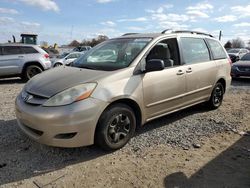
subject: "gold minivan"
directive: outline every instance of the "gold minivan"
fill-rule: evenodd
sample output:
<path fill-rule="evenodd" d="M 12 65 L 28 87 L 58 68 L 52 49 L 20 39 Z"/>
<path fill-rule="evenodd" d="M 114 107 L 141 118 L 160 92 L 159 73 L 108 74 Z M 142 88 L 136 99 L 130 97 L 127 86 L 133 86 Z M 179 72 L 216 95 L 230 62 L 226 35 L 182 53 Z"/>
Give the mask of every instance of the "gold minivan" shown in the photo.
<path fill-rule="evenodd" d="M 91 49 L 74 62 L 71 67 L 60 67 L 52 69 L 36 76 L 27 83 L 16 99 L 16 114 L 19 127 L 31 138 L 41 143 L 53 146 L 66 147 L 77 147 L 96 144 L 107 150 L 114 150 L 123 147 L 133 135 L 136 128 L 151 120 L 196 104 L 206 102 L 209 108 L 216 109 L 221 105 L 225 91 L 230 85 L 231 79 L 230 75 L 231 67 L 231 61 L 221 43 L 209 34 L 191 31 L 163 31 L 162 33 L 146 34 L 126 34 L 120 37 L 108 40 Z"/>

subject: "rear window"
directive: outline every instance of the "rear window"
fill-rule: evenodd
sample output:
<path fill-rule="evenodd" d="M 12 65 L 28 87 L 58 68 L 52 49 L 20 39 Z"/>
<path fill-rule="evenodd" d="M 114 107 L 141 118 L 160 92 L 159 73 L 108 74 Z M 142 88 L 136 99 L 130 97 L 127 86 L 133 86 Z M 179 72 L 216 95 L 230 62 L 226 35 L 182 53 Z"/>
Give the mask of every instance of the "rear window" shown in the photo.
<path fill-rule="evenodd" d="M 0 47 L 0 55 L 2 55 L 2 47 Z"/>
<path fill-rule="evenodd" d="M 223 59 L 227 58 L 227 56 L 223 48 L 219 42 L 211 39 L 206 39 L 208 43 L 212 53 L 215 60 L 218 59 Z"/>
<path fill-rule="evenodd" d="M 199 38 L 181 38 L 181 41 L 183 56 L 185 64 L 190 64 L 202 62 L 210 61 L 210 56 L 209 51 L 206 44 L 204 40 Z"/>
<path fill-rule="evenodd" d="M 3 49 L 3 55 L 13 55 L 22 54 L 22 52 L 19 46 L 4 46 Z"/>
<path fill-rule="evenodd" d="M 23 46 L 22 48 L 21 46 L 21 50 L 26 54 L 40 53 L 37 51 L 37 50 L 32 47 L 27 46 Z"/>

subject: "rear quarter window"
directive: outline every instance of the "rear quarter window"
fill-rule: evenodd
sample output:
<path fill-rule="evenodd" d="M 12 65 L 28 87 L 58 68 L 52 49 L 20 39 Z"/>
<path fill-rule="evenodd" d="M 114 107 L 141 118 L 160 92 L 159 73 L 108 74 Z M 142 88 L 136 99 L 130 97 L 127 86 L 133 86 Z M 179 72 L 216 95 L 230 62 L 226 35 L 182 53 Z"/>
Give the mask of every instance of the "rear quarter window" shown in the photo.
<path fill-rule="evenodd" d="M 210 48 L 211 51 L 214 59 L 216 60 L 219 59 L 223 59 L 227 58 L 227 56 L 224 50 L 224 49 L 218 41 L 210 39 L 206 39 Z"/>
<path fill-rule="evenodd" d="M 37 50 L 32 47 L 27 46 L 23 46 L 22 48 L 21 46 L 21 50 L 26 54 L 40 53 L 37 51 Z"/>
<path fill-rule="evenodd" d="M 187 38 L 183 37 L 182 39 L 181 37 L 181 42 L 182 52 L 185 64 L 201 63 L 203 62 L 210 61 L 210 56 L 209 51 L 205 42 L 204 39 L 198 38 Z"/>

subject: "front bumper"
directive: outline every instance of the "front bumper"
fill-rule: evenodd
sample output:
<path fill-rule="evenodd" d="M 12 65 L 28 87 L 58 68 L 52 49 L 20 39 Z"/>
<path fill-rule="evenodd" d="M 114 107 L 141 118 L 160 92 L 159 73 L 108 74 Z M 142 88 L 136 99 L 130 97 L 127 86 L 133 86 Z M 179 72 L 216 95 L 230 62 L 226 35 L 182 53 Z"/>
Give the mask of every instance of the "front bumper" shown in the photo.
<path fill-rule="evenodd" d="M 249 67 L 249 71 L 241 71 L 237 69 L 239 68 L 235 68 L 231 70 L 231 76 L 234 77 L 238 77 L 242 76 L 246 77 L 250 77 L 250 69 Z"/>
<path fill-rule="evenodd" d="M 90 98 L 69 105 L 57 107 L 47 107 L 31 105 L 24 102 L 19 95 L 16 100 L 15 109 L 16 107 L 16 113 L 18 124 L 22 131 L 32 139 L 40 143 L 52 146 L 63 147 L 77 147 L 91 145 L 94 143 L 94 139 L 95 129 L 99 118 L 101 114 L 107 105 L 106 102 L 101 101 L 96 99 Z"/>

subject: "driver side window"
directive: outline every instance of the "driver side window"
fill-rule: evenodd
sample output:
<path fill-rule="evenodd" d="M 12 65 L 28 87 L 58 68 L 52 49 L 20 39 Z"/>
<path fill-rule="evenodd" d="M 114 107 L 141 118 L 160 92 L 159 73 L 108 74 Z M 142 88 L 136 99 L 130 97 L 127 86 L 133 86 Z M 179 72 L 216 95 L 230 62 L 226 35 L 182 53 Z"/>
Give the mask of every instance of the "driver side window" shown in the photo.
<path fill-rule="evenodd" d="M 177 40 L 176 38 L 172 38 L 170 39 L 166 39 L 157 43 L 151 50 L 148 55 L 146 59 L 146 61 L 148 61 L 154 59 L 159 59 L 164 61 L 165 68 L 166 67 L 171 67 L 180 65 L 179 51 L 178 47 Z"/>

